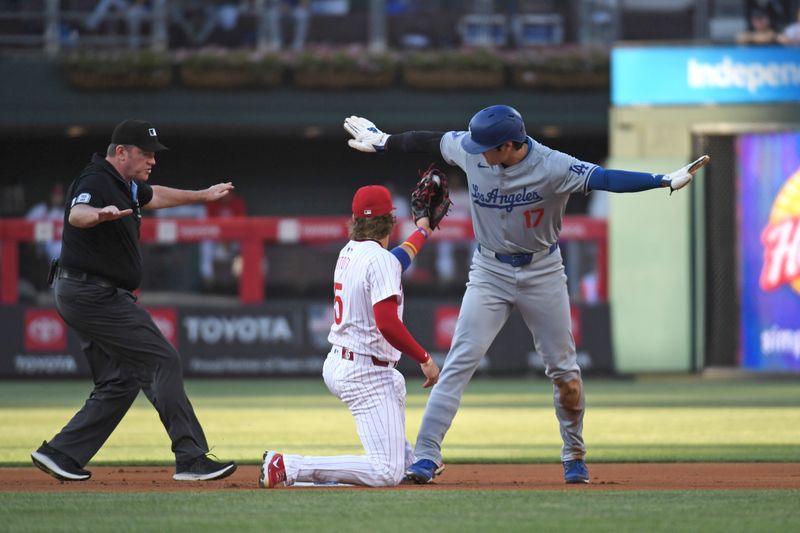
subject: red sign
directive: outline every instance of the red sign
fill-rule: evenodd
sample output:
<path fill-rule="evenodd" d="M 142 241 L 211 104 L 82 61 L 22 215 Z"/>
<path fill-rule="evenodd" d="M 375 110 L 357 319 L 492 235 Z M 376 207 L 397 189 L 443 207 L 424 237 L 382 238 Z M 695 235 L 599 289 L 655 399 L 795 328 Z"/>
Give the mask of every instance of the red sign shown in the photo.
<path fill-rule="evenodd" d="M 459 311 L 459 306 L 440 306 L 435 310 L 434 317 L 435 332 L 434 343 L 437 349 L 447 351 L 449 351 L 455 329 Z"/>
<path fill-rule="evenodd" d="M 776 223 L 770 223 L 762 233 L 762 241 L 764 245 L 764 264 L 760 279 L 760 285 L 763 291 L 772 291 L 785 284 L 791 284 L 796 291 L 800 293 L 800 217 L 788 218 Z"/>
<path fill-rule="evenodd" d="M 167 340 L 177 349 L 178 344 L 178 327 L 177 312 L 175 308 L 149 308 L 147 309 L 156 325 Z"/>
<path fill-rule="evenodd" d="M 57 352 L 66 350 L 67 340 L 67 328 L 55 309 L 26 309 L 24 321 L 24 347 L 26 351 L 49 352 Z"/>

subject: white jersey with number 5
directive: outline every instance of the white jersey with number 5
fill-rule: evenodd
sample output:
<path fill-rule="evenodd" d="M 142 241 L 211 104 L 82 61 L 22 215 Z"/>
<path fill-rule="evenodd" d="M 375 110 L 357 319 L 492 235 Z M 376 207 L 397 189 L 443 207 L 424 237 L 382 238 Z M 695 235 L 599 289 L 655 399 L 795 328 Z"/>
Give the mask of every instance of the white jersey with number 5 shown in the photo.
<path fill-rule="evenodd" d="M 332 345 L 344 347 L 356 353 L 374 356 L 384 361 L 398 361 L 401 353 L 389 344 L 377 328 L 372 305 L 394 295 L 398 300 L 398 315 L 402 321 L 403 297 L 401 281 L 402 268 L 397 258 L 375 241 L 350 241 L 340 252 L 334 274 L 334 320 L 328 339 Z"/>
<path fill-rule="evenodd" d="M 334 275 L 334 322 L 327 340 L 333 345 L 323 365 L 323 378 L 330 392 L 347 405 L 354 417 L 366 455 L 316 456 L 284 455 L 287 483 L 343 483 L 373 486 L 396 486 L 401 482 L 405 469 L 414 461 L 413 450 L 405 435 L 405 404 L 406 390 L 404 376 L 393 366 L 379 361 L 397 361 L 401 355 L 383 337 L 377 328 L 373 310 L 374 304 L 392 296 L 397 296 L 399 307 L 398 313 L 402 319 L 401 266 L 399 260 L 375 241 L 350 241 L 340 252 Z"/>

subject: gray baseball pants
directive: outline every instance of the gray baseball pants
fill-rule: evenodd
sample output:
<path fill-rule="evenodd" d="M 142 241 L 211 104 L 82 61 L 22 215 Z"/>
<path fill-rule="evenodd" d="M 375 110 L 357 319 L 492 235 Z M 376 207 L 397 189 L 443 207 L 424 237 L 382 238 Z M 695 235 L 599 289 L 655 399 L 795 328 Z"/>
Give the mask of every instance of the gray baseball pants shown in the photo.
<path fill-rule="evenodd" d="M 516 305 L 533 336 L 535 349 L 543 358 L 546 374 L 554 384 L 554 404 L 563 443 L 561 454 L 562 461 L 584 458 L 585 450 L 582 434 L 585 400 L 572 332 L 568 291 L 560 250 L 546 251 L 535 254 L 533 261 L 522 267 L 514 267 L 484 255 L 479 251 L 475 252 L 452 343 L 438 382 L 433 388 L 428 400 L 416 442 L 415 459 L 428 459 L 442 465 L 441 444 L 459 407 L 463 392 L 487 350 Z"/>

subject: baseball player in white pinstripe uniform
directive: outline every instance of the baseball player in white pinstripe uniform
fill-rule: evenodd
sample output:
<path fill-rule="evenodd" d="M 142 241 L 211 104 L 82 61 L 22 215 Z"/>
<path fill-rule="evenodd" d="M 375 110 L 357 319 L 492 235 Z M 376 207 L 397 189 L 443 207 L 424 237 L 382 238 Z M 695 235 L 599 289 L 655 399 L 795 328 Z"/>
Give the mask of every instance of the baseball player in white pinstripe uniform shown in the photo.
<path fill-rule="evenodd" d="M 328 483 L 333 482 L 373 486 L 393 486 L 400 483 L 408 466 L 414 462 L 413 450 L 405 435 L 405 380 L 396 367 L 402 352 L 419 362 L 426 379 L 423 387 L 429 387 L 438 381 L 439 369 L 431 357 L 414 339 L 402 323 L 403 299 L 401 275 L 424 243 L 430 230 L 428 217 L 417 220 L 418 228 L 398 247 L 388 251 L 388 239 L 395 223 L 391 194 L 385 187 L 373 185 L 360 188 L 353 198 L 350 240 L 340 252 L 334 274 L 334 321 L 328 338 L 332 346 L 323 367 L 323 377 L 328 389 L 348 406 L 355 418 L 358 432 L 366 454 L 358 456 L 309 456 L 291 455 L 268 451 L 264 453 L 259 484 L 263 489 L 303 482 Z"/>

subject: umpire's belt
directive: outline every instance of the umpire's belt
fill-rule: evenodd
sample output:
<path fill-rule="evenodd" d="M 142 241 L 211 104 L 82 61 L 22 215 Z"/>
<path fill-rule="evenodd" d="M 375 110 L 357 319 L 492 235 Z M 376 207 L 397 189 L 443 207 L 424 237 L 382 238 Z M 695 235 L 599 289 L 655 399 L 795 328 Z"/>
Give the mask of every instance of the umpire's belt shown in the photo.
<path fill-rule="evenodd" d="M 342 359 L 351 361 L 355 361 L 355 357 L 366 357 L 370 358 L 373 365 L 381 367 L 387 367 L 394 368 L 397 366 L 397 362 L 386 361 L 378 359 L 377 357 L 373 356 L 364 355 L 356 353 L 344 347 L 334 346 L 340 350 Z"/>
<path fill-rule="evenodd" d="M 58 279 L 65 279 L 102 286 L 108 288 L 117 288 L 117 284 L 104 277 L 95 275 L 80 271 L 60 267 L 57 276 Z"/>
<path fill-rule="evenodd" d="M 503 263 L 516 267 L 524 266 L 531 263 L 535 257 L 545 256 L 554 253 L 558 248 L 558 241 L 557 241 L 547 249 L 538 252 L 530 253 L 508 254 L 502 254 L 494 252 L 486 248 L 479 244 L 478 249 L 481 254 L 486 257 L 493 258 Z"/>

